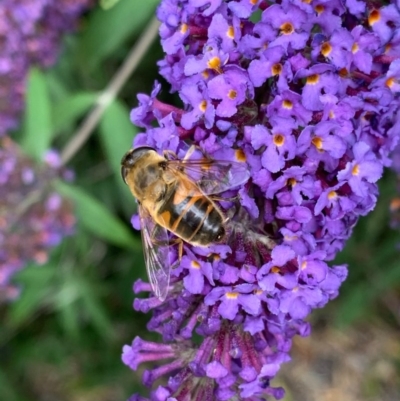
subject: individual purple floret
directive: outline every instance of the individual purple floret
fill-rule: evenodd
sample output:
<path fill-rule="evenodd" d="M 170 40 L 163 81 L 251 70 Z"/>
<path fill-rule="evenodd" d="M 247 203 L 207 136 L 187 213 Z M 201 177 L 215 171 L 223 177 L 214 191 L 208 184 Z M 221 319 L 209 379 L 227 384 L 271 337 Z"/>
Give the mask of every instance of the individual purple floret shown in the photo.
<path fill-rule="evenodd" d="M 25 83 L 27 72 L 32 65 L 48 67 L 55 63 L 59 53 L 60 43 L 64 34 L 76 28 L 78 17 L 94 2 L 91 0 L 1 0 L 0 5 L 0 137 L 18 126 L 18 119 L 24 105 L 23 98 L 25 91 Z"/>
<path fill-rule="evenodd" d="M 68 178 L 68 172 L 60 168 L 60 160 L 53 150 L 46 153 L 43 165 L 38 166 L 22 153 L 18 147 L 7 137 L 3 137 L 0 144 L 0 302 L 7 299 L 13 299 L 18 296 L 18 288 L 11 283 L 12 276 L 29 262 L 40 264 L 47 262 L 49 250 L 60 243 L 62 238 L 73 233 L 75 219 L 70 202 L 62 198 L 51 186 L 53 180 L 57 178 Z"/>
<path fill-rule="evenodd" d="M 237 206 L 220 201 L 221 208 L 230 219 L 227 225 L 228 235 L 223 243 L 204 248 L 184 244 L 182 259 L 173 246 L 169 257 L 177 263 L 171 274 L 169 294 L 164 302 L 153 296 L 134 300 L 134 309 L 144 312 L 154 311 L 147 328 L 162 335 L 162 342 L 150 342 L 137 338 L 123 349 L 123 362 L 135 370 L 148 362 L 142 381 L 153 390 L 148 398 L 135 395 L 130 401 L 180 401 L 235 400 L 260 401 L 272 396 L 280 400 L 284 394 L 283 389 L 273 387 L 272 382 L 282 363 L 288 361 L 293 336 L 309 336 L 311 328 L 305 319 L 313 309 L 322 307 L 336 296 L 347 275 L 347 267 L 330 263 L 345 245 L 359 217 L 373 211 L 379 193 L 377 183 L 386 167 L 392 165 L 391 153 L 400 142 L 400 2 L 339 1 L 189 0 L 163 0 L 158 10 L 165 57 L 159 64 L 161 73 L 183 100 L 181 107 L 166 105 L 156 99 L 159 87 L 148 97 L 141 97 L 139 107 L 132 112 L 133 122 L 147 130 L 136 137 L 134 146 L 151 146 L 161 153 L 168 149 L 183 157 L 189 144 L 196 144 L 212 159 L 247 161 L 251 180 L 226 197 L 238 196 Z M 138 281 L 134 286 L 135 293 L 151 291 L 149 284 Z"/>

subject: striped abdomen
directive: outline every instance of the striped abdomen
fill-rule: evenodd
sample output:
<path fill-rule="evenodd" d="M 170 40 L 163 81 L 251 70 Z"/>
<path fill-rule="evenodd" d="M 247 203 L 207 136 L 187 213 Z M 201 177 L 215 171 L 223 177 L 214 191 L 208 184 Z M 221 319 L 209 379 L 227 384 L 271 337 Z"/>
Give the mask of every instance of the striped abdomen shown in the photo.
<path fill-rule="evenodd" d="M 166 194 L 165 199 L 157 214 L 162 218 L 166 228 L 187 242 L 197 245 L 206 246 L 214 242 L 218 242 L 223 239 L 225 232 L 223 224 L 224 218 L 218 208 L 213 201 L 206 196 L 200 193 L 194 195 L 182 196 L 172 185 Z"/>

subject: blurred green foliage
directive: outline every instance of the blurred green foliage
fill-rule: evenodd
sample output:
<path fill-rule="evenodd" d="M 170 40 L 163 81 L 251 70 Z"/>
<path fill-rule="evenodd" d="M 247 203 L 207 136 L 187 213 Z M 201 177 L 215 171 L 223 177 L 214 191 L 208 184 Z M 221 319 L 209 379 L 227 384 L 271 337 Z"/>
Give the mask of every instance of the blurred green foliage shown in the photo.
<path fill-rule="evenodd" d="M 349 275 L 342 287 L 340 295 L 330 307 L 335 309 L 335 323 L 342 327 L 361 320 L 386 319 L 397 327 L 400 325 L 400 232 L 390 228 L 390 200 L 396 196 L 396 178 L 394 173 L 388 171 L 379 184 L 380 196 L 377 206 L 374 211 L 359 221 L 345 249 L 337 257 L 334 263 L 345 263 L 349 265 Z"/>
<path fill-rule="evenodd" d="M 57 190 L 74 201 L 77 220 L 76 233 L 52 251 L 50 260 L 43 266 L 29 266 L 18 274 L 13 281 L 22 287 L 22 295 L 16 302 L 0 307 L 0 399 L 12 401 L 51 400 L 80 400 L 89 401 L 124 400 L 141 387 L 140 378 L 121 362 L 122 346 L 131 342 L 136 335 L 145 335 L 147 317 L 134 311 L 132 285 L 138 277 L 146 278 L 140 235 L 131 228 L 130 219 L 136 208 L 135 202 L 120 176 L 120 159 L 130 147 L 137 130 L 129 121 L 129 111 L 136 103 L 136 93 L 150 91 L 157 74 L 156 61 L 162 57 L 160 46 L 155 42 L 116 100 L 110 105 L 90 139 L 67 165 L 76 175 L 73 183 L 56 182 Z M 139 2 L 128 0 L 119 0 L 105 10 L 97 7 L 82 18 L 80 32 L 66 37 L 58 64 L 46 72 L 32 68 L 27 84 L 26 107 L 20 130 L 12 135 L 27 153 L 36 159 L 41 159 L 45 150 L 52 147 L 61 150 L 69 141 L 84 117 L 95 104 L 101 91 L 105 88 L 153 16 L 158 1 Z"/>
<path fill-rule="evenodd" d="M 78 400 L 91 401 L 123 400 L 141 388 L 140 376 L 122 364 L 120 356 L 123 345 L 131 342 L 136 335 L 152 337 L 145 329 L 147 317 L 132 310 L 132 284 L 139 277 L 145 278 L 140 237 L 130 226 L 130 218 L 135 209 L 135 202 L 120 177 L 120 158 L 129 149 L 136 130 L 129 120 L 129 110 L 135 105 L 137 92 L 150 92 L 155 78 L 162 80 L 157 74 L 156 61 L 163 57 L 159 45 L 154 43 L 139 67 L 126 84 L 119 98 L 107 110 L 91 138 L 68 165 L 76 174 L 74 184 L 57 183 L 58 190 L 74 201 L 78 221 L 76 233 L 55 250 L 45 266 L 29 266 L 14 279 L 23 289 L 19 300 L 0 309 L 1 326 L 0 337 L 0 398 L 7 401 L 52 400 Z M 16 137 L 28 154 L 38 159 L 48 147 L 62 149 L 72 136 L 82 119 L 95 103 L 100 91 L 104 89 L 151 18 L 158 1 L 140 2 L 129 0 L 103 2 L 103 6 L 88 13 L 83 19 L 81 33 L 66 38 L 58 64 L 49 71 L 32 70 L 28 80 L 27 107 L 22 126 Z M 316 315 L 334 324 L 343 326 L 363 320 L 385 319 L 394 325 L 399 325 L 399 316 L 395 316 L 400 290 L 399 232 L 389 230 L 389 199 L 395 192 L 395 178 L 389 173 L 381 183 L 382 196 L 376 210 L 361 221 L 347 247 L 338 257 L 336 262 L 350 264 L 350 274 L 338 298 Z"/>

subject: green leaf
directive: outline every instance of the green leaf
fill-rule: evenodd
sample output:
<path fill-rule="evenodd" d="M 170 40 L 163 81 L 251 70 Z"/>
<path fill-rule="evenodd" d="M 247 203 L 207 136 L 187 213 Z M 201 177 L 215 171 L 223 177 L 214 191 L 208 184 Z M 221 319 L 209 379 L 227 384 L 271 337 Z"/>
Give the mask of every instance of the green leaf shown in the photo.
<path fill-rule="evenodd" d="M 97 95 L 95 93 L 85 92 L 77 93 L 70 96 L 55 106 L 53 115 L 54 127 L 54 131 L 59 132 L 68 129 L 72 125 L 92 107 L 97 99 Z"/>
<path fill-rule="evenodd" d="M 70 338 L 75 340 L 79 338 L 79 306 L 75 301 L 74 303 L 70 303 L 66 305 L 59 309 L 57 316 L 59 319 L 62 326 L 66 333 Z"/>
<path fill-rule="evenodd" d="M 250 21 L 254 23 L 261 21 L 262 10 L 258 9 L 250 15 Z"/>
<path fill-rule="evenodd" d="M 129 189 L 122 179 L 121 174 L 121 159 L 125 152 L 132 147 L 132 141 L 138 130 L 131 122 L 129 116 L 129 111 L 125 105 L 118 101 L 114 101 L 106 111 L 100 123 L 99 129 L 101 141 L 109 164 L 114 174 L 114 178 L 120 195 L 118 198 L 122 207 L 128 214 L 132 214 L 136 205 Z"/>
<path fill-rule="evenodd" d="M 75 340 L 79 337 L 79 330 L 81 315 L 80 317 L 81 309 L 79 303 L 82 299 L 83 294 L 82 281 L 84 278 L 81 274 L 80 270 L 76 271 L 69 269 L 64 269 L 63 274 L 59 283 L 61 288 L 54 295 L 54 306 L 60 320 L 60 322 L 68 336 Z"/>
<path fill-rule="evenodd" d="M 50 265 L 36 266 L 33 265 L 26 268 L 17 275 L 16 280 L 17 283 L 22 286 L 22 290 L 20 298 L 11 305 L 9 309 L 9 321 L 12 326 L 17 326 L 32 317 L 35 312 L 46 304 L 52 287 L 50 283 L 55 277 L 57 270 L 56 266 L 48 264 Z"/>
<path fill-rule="evenodd" d="M 400 282 L 400 265 L 398 262 L 397 254 L 391 262 L 386 263 L 378 266 L 381 266 L 382 271 L 380 271 L 376 278 L 374 276 L 374 287 L 369 289 L 372 296 L 378 298 L 392 289 L 397 287 Z"/>
<path fill-rule="evenodd" d="M 37 159 L 42 159 L 46 150 L 50 147 L 53 133 L 51 118 L 51 103 L 46 80 L 44 74 L 39 70 L 35 68 L 30 70 L 28 78 L 26 98 L 26 108 L 24 118 L 24 129 L 22 145 L 26 152 Z"/>
<path fill-rule="evenodd" d="M 59 76 L 54 69 L 46 72 L 46 80 L 48 88 L 51 98 L 53 102 L 59 102 L 65 99 L 69 96 L 71 96 L 70 91 L 63 79 L 64 77 Z M 55 123 L 54 118 L 52 123 Z"/>
<path fill-rule="evenodd" d="M 0 369 L 0 385 L 2 397 L 2 399 L 9 401 L 16 401 L 20 400 L 20 399 L 17 394 L 14 384 L 10 379 L 12 377 L 12 373 Z"/>
<path fill-rule="evenodd" d="M 120 0 L 100 0 L 100 6 L 105 10 L 109 9 L 116 5 Z"/>
<path fill-rule="evenodd" d="M 335 323 L 339 326 L 343 328 L 349 325 L 361 317 L 365 314 L 365 312 L 371 310 L 371 297 L 369 296 L 368 289 L 365 283 L 361 282 L 360 284 L 353 286 L 351 293 L 347 294 L 347 296 L 342 296 L 341 301 L 337 309 L 338 309 L 339 313 L 337 313 L 336 319 Z"/>
<path fill-rule="evenodd" d="M 137 247 L 137 243 L 131 231 L 99 201 L 82 189 L 75 186 L 66 184 L 58 181 L 55 185 L 57 190 L 63 195 L 71 199 L 75 202 L 75 207 L 79 222 L 89 231 L 95 235 L 113 244 L 130 249 Z"/>
<path fill-rule="evenodd" d="M 138 131 L 136 127 L 131 122 L 129 118 L 129 111 L 125 105 L 118 101 L 114 101 L 109 107 L 104 114 L 100 123 L 100 133 L 102 142 L 110 165 L 114 173 L 118 178 L 120 180 L 121 159 L 125 152 L 131 148 L 133 139 Z"/>
<path fill-rule="evenodd" d="M 150 19 L 153 14 L 155 9 L 159 2 L 158 0 L 149 0 L 145 2 L 140 2 L 136 0 L 120 0 L 116 5 L 107 11 L 100 8 L 91 13 L 91 15 L 78 47 L 79 64 L 85 66 L 85 71 L 90 71 L 115 51 L 119 49 L 126 39 L 130 36 L 141 32 Z"/>
<path fill-rule="evenodd" d="M 82 306 L 87 313 L 90 318 L 91 322 L 95 327 L 99 334 L 107 338 L 111 338 L 113 334 L 112 325 L 111 321 L 104 307 L 99 300 L 97 293 L 95 291 L 94 286 L 88 283 L 83 283 L 82 294 Z"/>

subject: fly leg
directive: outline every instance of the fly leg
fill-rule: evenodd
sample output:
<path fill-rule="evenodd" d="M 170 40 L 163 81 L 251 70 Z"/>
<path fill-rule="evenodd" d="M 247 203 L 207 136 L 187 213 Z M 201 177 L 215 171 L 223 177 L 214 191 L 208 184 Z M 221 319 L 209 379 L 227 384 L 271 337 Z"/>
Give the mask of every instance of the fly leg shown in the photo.
<path fill-rule="evenodd" d="M 183 159 L 180 160 L 180 164 L 177 168 L 180 172 L 185 173 L 185 163 L 188 163 L 193 154 L 197 151 L 201 152 L 202 157 L 198 160 L 202 163 L 204 170 L 208 169 L 212 162 L 212 160 L 206 157 L 204 153 L 200 147 L 196 145 L 191 145 L 185 155 Z M 175 152 L 169 150 L 165 150 L 163 154 L 166 160 L 177 161 L 178 157 Z M 164 179 L 168 182 L 173 181 L 173 177 L 169 177 L 168 174 L 164 174 Z"/>
<path fill-rule="evenodd" d="M 237 215 L 240 208 L 240 205 L 238 201 L 240 197 L 241 196 L 237 195 L 232 197 L 224 197 L 216 195 L 209 195 L 209 197 L 212 201 L 217 202 L 232 202 L 233 204 L 234 205 L 228 207 L 227 209 L 221 208 L 225 217 L 225 219 L 224 224 L 228 223 L 231 220 Z"/>
<path fill-rule="evenodd" d="M 239 200 L 239 195 L 237 195 L 233 197 L 227 197 L 227 198 L 219 196 L 211 195 L 207 196 L 212 200 L 214 201 L 223 202 L 235 202 Z"/>
<path fill-rule="evenodd" d="M 171 267 L 173 268 L 178 267 L 178 266 L 181 262 L 183 254 L 183 247 L 184 243 L 182 239 L 181 238 L 177 238 L 171 241 L 172 246 L 173 245 L 178 245 L 178 259 Z"/>
<path fill-rule="evenodd" d="M 174 152 L 170 150 L 165 150 L 164 149 L 163 154 L 166 160 L 174 160 L 178 159 L 178 158 L 175 152 Z"/>
<path fill-rule="evenodd" d="M 206 158 L 202 150 L 199 146 L 195 145 L 191 145 L 188 150 L 183 160 L 183 162 L 189 160 L 190 158 L 196 150 L 197 150 L 203 154 L 204 158 Z"/>
<path fill-rule="evenodd" d="M 180 159 L 183 163 L 187 161 L 188 161 L 195 151 L 198 151 L 203 155 L 204 159 L 208 160 L 204 154 L 203 150 L 197 145 L 191 145 L 187 151 L 183 159 Z M 170 150 L 164 150 L 163 153 L 164 157 L 168 160 L 177 160 L 178 158 L 177 154 L 174 152 Z"/>
<path fill-rule="evenodd" d="M 178 245 L 178 262 L 180 263 L 182 259 L 183 253 L 183 247 L 184 243 L 182 239 L 180 238 L 176 238 L 170 242 L 170 245 Z"/>
<path fill-rule="evenodd" d="M 184 243 L 182 239 L 178 237 L 179 238 L 163 240 L 159 239 L 156 238 L 156 232 L 158 227 L 155 227 L 152 234 L 152 244 L 153 244 L 159 247 L 168 247 L 176 245 L 178 245 L 178 262 L 180 263 L 182 259 L 183 253 L 183 247 Z M 173 266 L 177 264 L 175 262 L 175 264 Z"/>
<path fill-rule="evenodd" d="M 178 239 L 180 240 L 178 244 L 178 255 L 179 261 L 180 263 L 183 255 L 183 241 L 182 239 Z"/>
<path fill-rule="evenodd" d="M 196 145 L 191 145 L 185 155 L 185 157 L 180 161 L 184 162 L 190 159 L 190 158 L 196 150 L 200 151 L 203 155 L 205 155 L 204 154 L 200 147 Z M 164 150 L 163 153 L 164 157 L 168 160 L 177 160 L 178 158 L 177 154 L 174 152 L 170 150 Z"/>

